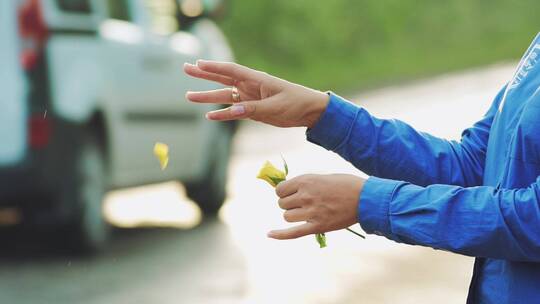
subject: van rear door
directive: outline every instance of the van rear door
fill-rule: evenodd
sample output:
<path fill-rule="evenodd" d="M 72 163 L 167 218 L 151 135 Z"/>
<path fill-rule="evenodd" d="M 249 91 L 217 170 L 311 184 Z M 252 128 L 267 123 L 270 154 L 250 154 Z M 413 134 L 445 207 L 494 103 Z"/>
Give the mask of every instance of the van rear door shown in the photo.
<path fill-rule="evenodd" d="M 16 165 L 24 157 L 26 149 L 26 127 L 27 107 L 25 93 L 25 80 L 19 58 L 20 42 L 18 37 L 17 8 L 19 2 L 15 0 L 3 1 L 0 1 L 0 166 L 9 166 Z"/>

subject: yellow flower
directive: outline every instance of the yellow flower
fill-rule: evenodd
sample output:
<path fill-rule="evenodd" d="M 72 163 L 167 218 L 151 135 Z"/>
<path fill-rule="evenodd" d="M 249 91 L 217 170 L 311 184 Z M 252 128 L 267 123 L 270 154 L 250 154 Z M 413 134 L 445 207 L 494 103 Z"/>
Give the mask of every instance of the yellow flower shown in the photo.
<path fill-rule="evenodd" d="M 287 170 L 287 166 L 285 163 L 285 172 L 278 169 L 270 162 L 266 161 L 264 165 L 259 172 L 257 176 L 257 178 L 267 181 L 271 186 L 275 187 L 281 182 L 286 180 Z"/>
<path fill-rule="evenodd" d="M 154 149 L 154 153 L 155 155 L 158 159 L 162 170 L 164 170 L 167 166 L 169 158 L 168 157 L 168 149 L 169 151 L 168 145 L 159 142 L 155 144 Z"/>
<path fill-rule="evenodd" d="M 284 164 L 284 171 L 277 169 L 273 164 L 268 161 L 265 162 L 258 175 L 257 178 L 267 181 L 271 186 L 275 187 L 281 182 L 285 181 L 288 173 L 288 166 L 285 160 L 283 158 Z M 326 241 L 326 237 L 324 233 L 314 235 L 321 249 L 327 246 Z"/>

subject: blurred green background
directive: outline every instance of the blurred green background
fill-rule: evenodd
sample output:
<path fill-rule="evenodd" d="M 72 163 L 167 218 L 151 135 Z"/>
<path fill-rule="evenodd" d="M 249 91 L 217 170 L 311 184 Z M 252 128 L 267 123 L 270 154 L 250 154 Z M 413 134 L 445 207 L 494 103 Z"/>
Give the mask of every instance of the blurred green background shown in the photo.
<path fill-rule="evenodd" d="M 503 60 L 518 59 L 540 29 L 540 1 L 536 0 L 449 0 L 445 1 L 423 0 L 410 1 L 398 0 L 339 0 L 325 1 L 303 0 L 232 0 L 228 15 L 221 23 L 235 51 L 238 62 L 308 86 L 323 90 L 355 91 L 363 88 L 377 86 L 407 79 L 413 79 L 464 68 L 484 65 Z"/>

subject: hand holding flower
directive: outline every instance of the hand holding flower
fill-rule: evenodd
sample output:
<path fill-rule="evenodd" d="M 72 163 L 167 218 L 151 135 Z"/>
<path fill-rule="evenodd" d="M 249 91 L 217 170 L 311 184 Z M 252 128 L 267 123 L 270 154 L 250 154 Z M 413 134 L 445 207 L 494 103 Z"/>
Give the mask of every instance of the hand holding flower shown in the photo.
<path fill-rule="evenodd" d="M 353 233 L 363 238 L 364 236 L 348 228 L 357 221 L 357 205 L 364 183 L 365 179 L 351 175 L 338 174 L 332 175 L 305 175 L 294 178 L 289 181 L 285 181 L 289 170 L 285 161 L 285 172 L 274 167 L 271 163 L 267 161 L 257 177 L 266 181 L 276 189 L 276 193 L 280 198 L 278 202 L 279 206 L 285 210 L 284 219 L 289 222 L 303 222 L 307 223 L 287 229 L 271 231 L 268 236 L 277 239 L 292 239 L 314 233 L 321 248 L 326 247 L 326 239 L 325 232 L 344 228 Z"/>
<path fill-rule="evenodd" d="M 288 173 L 288 166 L 284 159 L 284 167 L 285 171 L 282 171 L 273 166 L 274 165 L 267 160 L 264 165 L 261 169 L 257 177 L 258 178 L 266 181 L 275 188 L 277 185 L 286 180 L 286 177 Z M 324 233 L 316 234 L 316 239 L 319 244 L 320 248 L 326 247 L 326 238 Z"/>
<path fill-rule="evenodd" d="M 365 178 L 343 174 L 333 174 L 331 175 L 302 175 L 281 183 L 276 188 L 276 192 L 279 197 L 278 205 L 285 210 L 284 219 L 289 222 L 305 222 L 305 223 L 286 229 L 270 231 L 268 236 L 277 239 L 292 239 L 312 234 L 318 234 L 347 228 L 357 222 L 358 203 L 365 182 Z"/>

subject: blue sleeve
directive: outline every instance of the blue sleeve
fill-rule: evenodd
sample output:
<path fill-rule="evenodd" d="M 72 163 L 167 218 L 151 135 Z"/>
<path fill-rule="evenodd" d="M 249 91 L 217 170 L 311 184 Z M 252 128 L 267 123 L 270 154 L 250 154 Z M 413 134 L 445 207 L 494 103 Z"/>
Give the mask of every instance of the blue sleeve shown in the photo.
<path fill-rule="evenodd" d="M 359 222 L 366 232 L 385 236 L 395 241 L 446 250 L 470 256 L 519 261 L 540 262 L 540 177 L 527 188 L 508 190 L 484 186 L 466 188 L 449 185 L 433 185 L 426 187 L 417 186 L 405 182 L 369 177 L 361 194 L 358 210 Z"/>
<path fill-rule="evenodd" d="M 367 174 L 392 179 L 403 180 L 419 185 L 427 185 L 436 183 L 466 186 L 474 186 L 482 184 L 483 171 L 490 128 L 504 90 L 500 91 L 486 115 L 472 127 L 464 131 L 460 142 L 441 139 L 425 133 L 417 131 L 407 124 L 398 120 L 389 120 L 379 119 L 369 114 L 366 110 L 351 103 L 334 94 L 330 94 L 330 100 L 327 108 L 315 126 L 307 132 L 307 140 L 337 153 L 342 157 Z"/>

